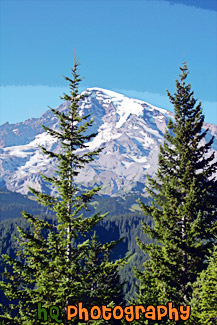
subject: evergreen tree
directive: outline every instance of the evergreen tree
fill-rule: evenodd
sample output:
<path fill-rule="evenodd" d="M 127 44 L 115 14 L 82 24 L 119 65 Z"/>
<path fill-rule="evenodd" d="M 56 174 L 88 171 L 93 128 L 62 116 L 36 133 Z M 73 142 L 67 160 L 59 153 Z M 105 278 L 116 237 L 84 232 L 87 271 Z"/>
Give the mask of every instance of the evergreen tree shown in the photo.
<path fill-rule="evenodd" d="M 89 306 L 96 305 L 99 301 L 103 301 L 106 306 L 111 302 L 111 297 L 113 297 L 113 303 L 116 305 L 121 305 L 123 301 L 122 284 L 120 284 L 119 274 L 117 267 L 119 260 L 115 263 L 111 264 L 109 260 L 109 254 L 116 244 L 117 243 L 113 241 L 109 243 L 103 244 L 100 243 L 97 238 L 96 234 L 95 232 L 91 239 L 90 244 L 90 249 L 88 250 L 87 261 L 84 266 L 84 270 L 86 271 L 88 277 L 91 284 L 91 290 L 88 282 L 85 300 L 85 305 Z"/>
<path fill-rule="evenodd" d="M 88 134 L 88 129 L 94 122 L 89 116 L 80 116 L 78 110 L 80 102 L 85 99 L 85 95 L 79 94 L 78 87 L 81 80 L 79 76 L 78 65 L 76 61 L 72 70 L 73 78 L 64 77 L 69 83 L 71 91 L 70 95 L 64 94 L 63 99 L 69 103 L 66 111 L 51 109 L 59 121 L 58 129 L 53 129 L 43 126 L 46 132 L 59 141 L 61 151 L 57 152 L 50 151 L 42 147 L 43 152 L 49 157 L 56 159 L 56 173 L 52 178 L 42 175 L 44 180 L 52 185 L 57 191 L 57 195 L 50 195 L 31 189 L 40 204 L 49 208 L 56 216 L 56 222 L 51 222 L 40 219 L 23 211 L 23 215 L 31 225 L 31 231 L 26 231 L 19 227 L 20 235 L 17 239 L 21 248 L 18 252 L 19 258 L 15 260 L 5 255 L 11 270 L 5 273 L 5 281 L 1 281 L 1 287 L 11 303 L 9 310 L 2 313 L 1 324 L 48 324 L 53 323 L 53 319 L 37 319 L 37 304 L 41 303 L 42 308 L 59 307 L 61 312 L 59 318 L 66 324 L 66 305 L 76 305 L 81 302 L 88 307 L 92 304 L 102 305 L 116 302 L 120 304 L 123 298 L 118 273 L 118 266 L 124 263 L 124 259 L 112 263 L 109 259 L 110 253 L 116 243 L 100 244 L 95 236 L 90 240 L 90 232 L 94 227 L 105 215 L 96 214 L 90 217 L 85 217 L 85 212 L 88 208 L 88 204 L 101 187 L 96 187 L 90 190 L 80 190 L 75 183 L 75 178 L 83 167 L 94 159 L 102 149 L 88 151 L 88 143 L 96 134 Z M 79 324 L 78 317 L 69 322 Z"/>
<path fill-rule="evenodd" d="M 141 240 L 137 241 L 142 250 L 149 255 L 149 259 L 144 264 L 145 271 L 136 271 L 137 276 L 140 280 L 139 290 L 136 302 L 145 305 L 166 304 L 171 301 L 174 305 L 187 304 L 192 295 L 192 286 L 200 272 L 208 266 L 206 256 L 212 247 L 215 240 L 217 213 L 217 203 L 216 199 L 217 189 L 217 180 L 213 177 L 217 169 L 217 164 L 214 160 L 214 153 L 210 153 L 210 149 L 214 140 L 213 136 L 206 144 L 204 140 L 209 129 L 202 130 L 204 119 L 202 112 L 201 103 L 197 104 L 190 84 L 185 84 L 188 71 L 185 61 L 181 69 L 180 81 L 176 81 L 176 92 L 173 97 L 168 91 L 168 95 L 174 107 L 175 115 L 174 121 L 170 120 L 166 131 L 164 144 L 160 147 L 157 172 L 154 178 L 148 178 L 147 190 L 153 200 L 152 205 L 140 204 L 145 214 L 153 217 L 155 223 L 153 228 L 144 223 L 143 230 L 155 243 L 145 245 Z"/>
<path fill-rule="evenodd" d="M 217 322 L 217 247 L 216 245 L 211 257 L 209 257 L 209 261 L 207 269 L 201 273 L 193 287 L 193 296 L 191 300 L 191 304 L 192 310 L 191 318 L 189 324 L 196 325 L 215 325 Z"/>

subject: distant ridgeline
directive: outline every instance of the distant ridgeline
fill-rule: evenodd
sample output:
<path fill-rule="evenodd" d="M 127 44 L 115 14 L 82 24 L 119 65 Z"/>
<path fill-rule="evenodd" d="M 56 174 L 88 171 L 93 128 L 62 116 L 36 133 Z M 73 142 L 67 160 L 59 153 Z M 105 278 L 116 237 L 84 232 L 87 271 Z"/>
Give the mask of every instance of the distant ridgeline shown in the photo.
<path fill-rule="evenodd" d="M 96 159 L 81 170 L 75 181 L 78 185 L 89 188 L 102 185 L 101 193 L 108 195 L 122 196 L 133 191 L 145 192 L 146 175 L 152 176 L 157 168 L 159 148 L 164 140 L 163 136 L 169 120 L 174 118 L 174 114 L 167 110 L 156 107 L 146 102 L 125 96 L 116 92 L 98 88 L 87 88 L 82 95 L 89 95 L 81 103 L 79 109 L 80 116 L 93 116 L 94 122 L 88 132 L 98 134 L 88 144 L 89 149 L 94 150 L 103 146 L 103 150 Z M 0 126 L 0 148 L 1 152 L 0 161 L 0 184 L 11 190 L 25 195 L 29 193 L 28 186 L 46 193 L 56 190 L 43 182 L 40 173 L 50 176 L 54 174 L 56 166 L 55 159 L 48 159 L 41 151 L 39 145 L 57 153 L 61 149 L 58 140 L 53 138 L 42 129 L 41 124 L 56 130 L 58 123 L 57 117 L 49 110 L 37 118 L 31 119 L 18 123 L 12 124 L 8 123 Z M 209 128 L 206 138 L 207 142 L 213 134 L 215 138 L 212 148 L 217 153 L 217 126 L 209 123 L 204 123 L 204 130 Z M 66 112 L 68 107 L 66 101 L 58 107 L 58 112 Z"/>
<path fill-rule="evenodd" d="M 123 241 L 119 243 L 113 254 L 113 260 L 124 256 L 129 252 L 135 254 L 130 262 L 120 271 L 122 279 L 127 282 L 125 289 L 126 298 L 132 296 L 134 291 L 134 275 L 132 269 L 133 266 L 141 267 L 142 263 L 144 260 L 144 255 L 136 244 L 136 237 L 143 238 L 147 243 L 149 240 L 144 238 L 144 236 L 141 230 L 141 220 L 146 220 L 137 203 L 140 194 L 132 194 L 123 198 L 119 197 L 101 196 L 96 196 L 95 201 L 91 203 L 87 212 L 87 216 L 96 212 L 109 212 L 108 216 L 96 227 L 96 232 L 101 242 L 107 242 L 113 240 L 117 240 L 121 237 Z M 1 255 L 6 253 L 14 258 L 16 255 L 15 251 L 16 243 L 14 236 L 19 235 L 16 228 L 17 224 L 28 231 L 29 226 L 21 214 L 23 210 L 36 216 L 36 215 L 51 221 L 56 217 L 48 213 L 47 209 L 42 207 L 30 197 L 21 195 L 21 194 L 9 191 L 1 187 L 0 192 L 0 253 Z M 153 221 L 148 217 L 146 219 L 151 225 Z M 0 270 L 2 273 L 3 267 L 1 263 Z M 143 198 L 143 202 L 149 200 L 144 198 Z"/>
<path fill-rule="evenodd" d="M 37 202 L 31 199 L 27 196 L 25 194 L 25 196 L 15 192 L 12 192 L 4 188 L 0 188 L 0 221 L 13 218 L 19 218 L 21 217 L 21 213 L 24 209 L 25 210 L 29 213 L 33 213 L 39 215 L 43 214 L 46 210 L 39 206 Z"/>

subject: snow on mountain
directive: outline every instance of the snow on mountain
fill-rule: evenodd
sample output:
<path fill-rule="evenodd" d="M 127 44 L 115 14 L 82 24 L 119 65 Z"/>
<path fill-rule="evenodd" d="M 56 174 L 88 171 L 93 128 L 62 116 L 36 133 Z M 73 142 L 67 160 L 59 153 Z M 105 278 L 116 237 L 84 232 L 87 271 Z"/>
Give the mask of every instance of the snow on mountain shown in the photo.
<path fill-rule="evenodd" d="M 97 88 L 89 88 L 83 93 L 90 95 L 80 104 L 79 115 L 86 115 L 91 113 L 95 120 L 90 132 L 98 132 L 97 136 L 88 144 L 90 150 L 101 147 L 105 147 L 96 160 L 83 169 L 75 181 L 86 188 L 95 184 L 103 186 L 102 193 L 113 195 L 119 195 L 134 190 L 143 190 L 147 173 L 152 176 L 156 169 L 159 150 L 159 146 L 163 141 L 163 135 L 169 117 L 173 119 L 173 114 L 167 110 L 156 107 L 140 100 L 129 98 L 121 94 L 108 90 Z M 52 175 L 55 168 L 55 162 L 42 154 L 39 145 L 44 146 L 48 149 L 59 150 L 58 142 L 43 131 L 41 124 L 54 128 L 57 128 L 57 119 L 51 111 L 47 111 L 39 118 L 30 119 L 21 123 L 12 124 L 6 123 L 0 127 L 0 186 L 6 186 L 9 190 L 27 194 L 29 186 L 45 191 L 53 191 L 41 180 L 40 173 Z M 204 127 L 210 128 L 207 140 L 212 135 L 216 136 L 213 149 L 217 150 L 217 126 L 205 123 Z M 67 103 L 65 102 L 57 108 L 62 111 L 67 110 Z"/>

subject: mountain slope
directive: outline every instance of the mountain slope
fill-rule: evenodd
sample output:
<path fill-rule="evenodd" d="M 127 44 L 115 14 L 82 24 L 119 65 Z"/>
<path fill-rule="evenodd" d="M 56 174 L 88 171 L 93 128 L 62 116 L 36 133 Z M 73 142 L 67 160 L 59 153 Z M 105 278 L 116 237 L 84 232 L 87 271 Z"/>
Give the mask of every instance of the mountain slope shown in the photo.
<path fill-rule="evenodd" d="M 127 192 L 144 189 L 146 174 L 152 175 L 157 166 L 157 159 L 160 145 L 163 141 L 163 134 L 169 118 L 173 118 L 173 114 L 167 110 L 155 107 L 143 101 L 130 98 L 112 91 L 96 88 L 90 88 L 83 92 L 89 95 L 80 105 L 80 114 L 91 114 L 95 118 L 93 126 L 89 132 L 98 132 L 97 136 L 89 144 L 89 148 L 94 149 L 101 146 L 105 148 L 95 161 L 82 170 L 76 181 L 83 186 L 103 185 L 102 193 L 113 195 L 122 195 Z M 60 150 L 57 141 L 43 131 L 41 124 L 57 129 L 57 120 L 49 110 L 37 119 L 30 119 L 24 122 L 11 125 L 7 123 L 0 127 L 0 185 L 5 187 L 9 190 L 24 194 L 28 194 L 28 185 L 47 192 L 52 190 L 41 182 L 40 172 L 51 176 L 55 167 L 55 161 L 49 159 L 41 153 L 38 145 L 42 145 L 49 149 Z M 217 126 L 205 123 L 204 128 L 210 127 L 208 139 L 212 133 L 215 137 L 215 142 L 213 148 L 217 151 Z M 67 110 L 67 103 L 65 102 L 57 108 L 62 111 Z"/>

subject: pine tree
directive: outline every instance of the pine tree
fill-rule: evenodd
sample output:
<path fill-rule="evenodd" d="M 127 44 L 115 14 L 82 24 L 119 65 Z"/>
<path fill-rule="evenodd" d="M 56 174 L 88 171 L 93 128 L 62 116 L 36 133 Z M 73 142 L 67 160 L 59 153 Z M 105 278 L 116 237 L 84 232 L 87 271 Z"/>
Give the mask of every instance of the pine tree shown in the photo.
<path fill-rule="evenodd" d="M 4 275 L 7 280 L 0 282 L 5 294 L 11 301 L 9 312 L 5 311 L 1 317 L 3 324 L 48 324 L 53 323 L 52 319 L 45 320 L 37 318 L 37 304 L 41 303 L 42 307 L 47 309 L 53 306 L 59 306 L 61 313 L 60 318 L 66 324 L 66 304 L 75 305 L 79 302 L 87 303 L 87 307 L 91 305 L 91 301 L 98 305 L 121 302 L 123 298 L 122 293 L 122 287 L 119 282 L 118 267 L 124 263 L 124 259 L 113 262 L 109 261 L 109 256 L 116 243 L 112 242 L 104 245 L 98 243 L 96 236 L 90 239 L 90 233 L 98 222 L 103 219 L 105 215 L 96 214 L 90 217 L 85 216 L 85 212 L 88 208 L 88 204 L 101 187 L 96 187 L 89 190 L 80 190 L 75 182 L 75 178 L 83 167 L 94 159 L 101 150 L 89 151 L 87 143 L 97 134 L 87 132 L 93 123 L 93 119 L 89 116 L 79 116 L 79 103 L 85 99 L 85 95 L 79 94 L 78 87 L 81 80 L 79 76 L 78 62 L 74 62 L 74 66 L 72 70 L 73 78 L 64 77 L 69 83 L 71 91 L 70 95 L 64 94 L 62 99 L 69 102 L 66 112 L 50 109 L 58 119 L 59 123 L 58 128 L 53 129 L 43 126 L 46 132 L 59 141 L 61 151 L 57 152 L 49 151 L 45 147 L 41 148 L 48 157 L 56 159 L 56 174 L 50 178 L 42 174 L 44 180 L 52 185 L 57 190 L 57 195 L 47 194 L 31 189 L 40 204 L 49 208 L 56 216 L 56 220 L 53 222 L 35 217 L 23 211 L 23 215 L 31 225 L 31 232 L 19 228 L 20 235 L 17 239 L 20 246 L 18 253 L 19 258 L 15 260 L 6 255 L 5 257 L 11 270 Z M 78 325 L 78 318 L 69 321 Z M 102 278 L 105 273 L 109 275 L 103 279 L 104 285 L 102 287 Z"/>
<path fill-rule="evenodd" d="M 144 263 L 145 270 L 141 272 L 135 271 L 140 281 L 139 291 L 136 303 L 147 305 L 167 304 L 170 300 L 176 305 L 187 304 L 192 295 L 192 286 L 200 272 L 206 268 L 207 264 L 206 256 L 214 244 L 217 222 L 217 203 L 216 199 L 217 189 L 217 180 L 213 177 L 217 169 L 217 164 L 214 160 L 214 153 L 209 153 L 215 137 L 212 137 L 206 144 L 204 140 L 209 130 L 202 131 L 204 116 L 202 112 L 201 103 L 197 104 L 190 84 L 185 84 L 188 71 L 185 61 L 181 69 L 180 81 L 176 80 L 176 92 L 173 97 L 168 91 L 169 98 L 174 106 L 175 117 L 174 121 L 170 120 L 166 131 L 164 144 L 160 147 L 158 162 L 158 170 L 153 178 L 148 178 L 147 190 L 153 200 L 152 205 L 145 205 L 140 201 L 144 213 L 151 216 L 155 223 L 153 229 L 147 224 L 143 224 L 143 231 L 155 242 L 151 244 L 145 244 L 138 240 L 139 245 L 143 251 L 149 255 L 149 259 Z"/>
<path fill-rule="evenodd" d="M 113 297 L 113 303 L 116 305 L 121 305 L 123 301 L 123 294 L 118 271 L 117 267 L 120 261 L 116 261 L 116 263 L 111 264 L 109 260 L 109 255 L 116 244 L 115 240 L 109 243 L 101 244 L 97 238 L 96 234 L 95 232 L 91 239 L 90 244 L 90 249 L 88 250 L 87 261 L 85 266 L 85 270 L 89 278 L 89 282 L 91 283 L 91 291 L 88 283 L 86 294 L 85 303 L 87 306 L 96 305 L 100 301 L 104 301 L 105 305 L 108 305 L 111 301 L 111 297 Z"/>
<path fill-rule="evenodd" d="M 217 246 L 215 246 L 213 253 L 208 260 L 208 266 L 206 270 L 202 271 L 196 282 L 193 287 L 193 296 L 191 300 L 191 304 L 192 310 L 191 320 L 188 324 L 197 325 L 215 325 L 217 322 Z"/>

